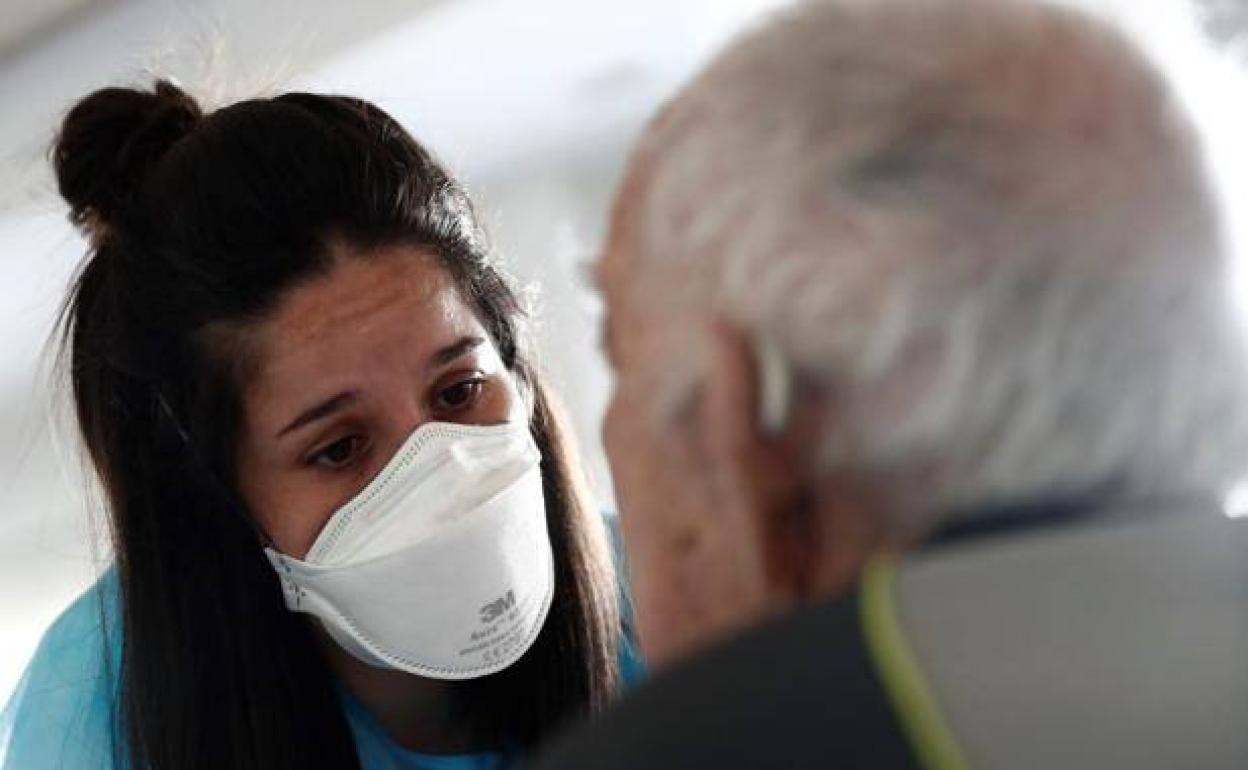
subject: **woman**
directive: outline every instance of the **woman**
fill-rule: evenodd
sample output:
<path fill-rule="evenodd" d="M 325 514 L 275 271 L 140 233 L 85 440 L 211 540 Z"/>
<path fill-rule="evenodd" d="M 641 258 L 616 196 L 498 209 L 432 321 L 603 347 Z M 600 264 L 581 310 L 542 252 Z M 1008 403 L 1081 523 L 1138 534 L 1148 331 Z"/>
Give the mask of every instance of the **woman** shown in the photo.
<path fill-rule="evenodd" d="M 491 260 L 463 189 L 390 116 L 363 100 L 298 93 L 239 103 L 207 115 L 175 85 L 161 81 L 150 92 L 107 88 L 87 96 L 66 117 L 53 155 L 61 191 L 92 247 L 65 309 L 64 330 L 78 422 L 109 502 L 117 565 L 48 632 L 0 727 L 8 767 L 253 768 L 476 768 L 508 766 L 562 723 L 603 708 L 627 665 L 608 542 L 577 484 L 573 458 L 539 377 L 526 360 L 518 299 Z"/>

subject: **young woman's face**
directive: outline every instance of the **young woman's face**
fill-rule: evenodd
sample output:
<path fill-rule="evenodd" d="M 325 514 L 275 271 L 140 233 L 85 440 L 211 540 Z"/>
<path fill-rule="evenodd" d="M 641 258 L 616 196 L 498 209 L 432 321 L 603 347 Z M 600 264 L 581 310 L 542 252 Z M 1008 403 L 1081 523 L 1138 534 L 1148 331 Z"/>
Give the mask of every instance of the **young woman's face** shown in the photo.
<path fill-rule="evenodd" d="M 243 390 L 243 417 L 237 457 L 237 479 L 243 498 L 279 550 L 301 559 L 334 511 L 358 493 L 375 476 L 417 427 L 431 421 L 486 425 L 526 419 L 526 410 L 512 374 L 504 367 L 494 343 L 434 256 L 413 247 L 390 247 L 364 258 L 342 250 L 332 272 L 294 289 L 257 331 L 254 365 Z"/>

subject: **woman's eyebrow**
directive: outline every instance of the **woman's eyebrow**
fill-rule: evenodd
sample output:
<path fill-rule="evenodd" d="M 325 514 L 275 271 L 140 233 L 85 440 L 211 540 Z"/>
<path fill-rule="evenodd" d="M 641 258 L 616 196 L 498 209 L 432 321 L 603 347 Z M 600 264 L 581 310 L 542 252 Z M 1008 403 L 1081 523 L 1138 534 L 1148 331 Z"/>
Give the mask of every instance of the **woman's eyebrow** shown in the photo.
<path fill-rule="evenodd" d="M 356 400 L 358 395 L 356 391 L 344 391 L 303 411 L 290 423 L 276 434 L 277 439 L 297 429 L 327 417 L 347 406 Z"/>
<path fill-rule="evenodd" d="M 326 418 L 354 402 L 358 396 L 358 392 L 353 390 L 337 394 L 305 410 L 275 435 L 279 438 L 309 424 Z M 429 364 L 434 368 L 444 366 L 483 344 L 486 338 L 478 336 L 467 336 L 433 353 Z"/>
<path fill-rule="evenodd" d="M 468 336 L 461 339 L 437 351 L 431 356 L 430 363 L 431 368 L 442 367 L 485 343 L 485 338 L 478 336 Z"/>

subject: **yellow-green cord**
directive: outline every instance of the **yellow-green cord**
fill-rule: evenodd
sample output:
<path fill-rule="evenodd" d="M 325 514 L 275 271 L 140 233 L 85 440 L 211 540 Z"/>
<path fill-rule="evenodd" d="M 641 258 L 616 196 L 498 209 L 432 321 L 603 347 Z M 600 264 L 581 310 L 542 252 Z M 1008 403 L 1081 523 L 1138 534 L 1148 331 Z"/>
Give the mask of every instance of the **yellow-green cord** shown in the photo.
<path fill-rule="evenodd" d="M 880 678 L 920 764 L 927 770 L 967 770 L 968 766 L 956 741 L 942 716 L 920 668 L 906 641 L 897 613 L 894 592 L 895 569 L 892 560 L 876 559 L 871 562 L 864 572 L 860 594 L 860 605 L 866 646 Z"/>

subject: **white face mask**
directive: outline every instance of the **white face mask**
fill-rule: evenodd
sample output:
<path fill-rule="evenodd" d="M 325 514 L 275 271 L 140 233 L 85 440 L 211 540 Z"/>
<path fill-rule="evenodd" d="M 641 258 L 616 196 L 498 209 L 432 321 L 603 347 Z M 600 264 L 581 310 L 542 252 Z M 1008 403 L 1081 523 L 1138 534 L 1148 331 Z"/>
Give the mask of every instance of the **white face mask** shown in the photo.
<path fill-rule="evenodd" d="M 288 609 L 316 616 L 340 647 L 367 664 L 439 679 L 469 679 L 498 672 L 518 660 L 538 637 L 551 604 L 554 585 L 553 556 L 546 526 L 539 451 L 525 423 L 487 426 L 429 423 L 417 429 L 378 475 L 356 497 L 332 515 L 303 561 L 266 547 L 265 552 L 280 577 Z"/>

